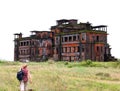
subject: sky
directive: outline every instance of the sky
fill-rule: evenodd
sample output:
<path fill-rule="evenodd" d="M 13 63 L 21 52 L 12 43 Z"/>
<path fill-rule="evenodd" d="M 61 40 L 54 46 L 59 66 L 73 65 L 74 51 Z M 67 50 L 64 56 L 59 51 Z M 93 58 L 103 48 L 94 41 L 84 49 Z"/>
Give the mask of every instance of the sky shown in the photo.
<path fill-rule="evenodd" d="M 116 58 L 120 58 L 119 52 L 120 50 L 120 45 L 119 41 L 120 37 L 119 33 L 120 29 L 119 25 L 120 23 L 120 10 L 119 0 L 0 0 L 0 59 L 3 60 L 13 61 L 14 59 L 14 33 L 18 33 L 22 32 L 23 33 L 23 37 L 30 36 L 30 31 L 34 30 L 43 31 L 50 31 L 50 27 L 54 25 L 56 25 L 56 20 L 63 19 L 78 19 L 78 22 L 88 22 L 88 21 L 94 25 L 107 25 L 108 27 L 108 42 L 110 45 L 112 49 L 111 50 L 112 55 L 116 57 Z"/>

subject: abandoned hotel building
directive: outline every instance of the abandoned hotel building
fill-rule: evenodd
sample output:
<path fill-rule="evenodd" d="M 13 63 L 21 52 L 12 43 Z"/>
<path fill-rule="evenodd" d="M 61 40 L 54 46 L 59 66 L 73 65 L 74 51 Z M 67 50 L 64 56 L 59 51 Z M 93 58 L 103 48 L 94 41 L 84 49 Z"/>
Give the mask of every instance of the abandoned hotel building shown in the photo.
<path fill-rule="evenodd" d="M 112 56 L 110 51 L 111 49 L 108 43 L 107 42 L 107 27 L 106 25 L 92 26 L 92 24 L 88 22 L 84 23 L 77 23 L 79 22 L 75 19 L 69 19 L 71 20 L 64 19 L 60 19 L 62 20 L 57 20 L 57 25 L 53 26 L 50 27 L 51 31 L 31 31 L 31 35 L 28 37 L 22 37 L 22 33 L 18 33 L 14 34 L 14 60 L 17 61 L 19 60 L 20 61 L 28 60 L 33 61 L 42 61 L 51 58 L 54 60 L 58 61 L 62 60 L 67 61 L 80 61 L 89 59 L 95 61 L 107 61 L 112 60 L 115 58 Z"/>

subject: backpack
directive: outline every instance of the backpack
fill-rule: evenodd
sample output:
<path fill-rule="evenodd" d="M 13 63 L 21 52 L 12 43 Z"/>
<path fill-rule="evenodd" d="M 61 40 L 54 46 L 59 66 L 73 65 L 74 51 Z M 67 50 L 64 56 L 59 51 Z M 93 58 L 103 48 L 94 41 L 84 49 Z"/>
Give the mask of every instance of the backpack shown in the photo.
<path fill-rule="evenodd" d="M 16 76 L 19 81 L 23 80 L 24 72 L 21 70 L 17 72 L 17 76 Z"/>

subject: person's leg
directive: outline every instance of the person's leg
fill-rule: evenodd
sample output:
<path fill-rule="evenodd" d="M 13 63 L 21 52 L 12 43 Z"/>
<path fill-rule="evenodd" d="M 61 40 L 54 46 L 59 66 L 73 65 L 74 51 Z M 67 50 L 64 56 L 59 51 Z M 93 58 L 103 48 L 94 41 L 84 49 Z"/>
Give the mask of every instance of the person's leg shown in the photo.
<path fill-rule="evenodd" d="M 20 91 L 24 91 L 24 82 L 22 80 L 20 83 Z"/>
<path fill-rule="evenodd" d="M 24 90 L 27 91 L 27 82 L 24 82 Z"/>

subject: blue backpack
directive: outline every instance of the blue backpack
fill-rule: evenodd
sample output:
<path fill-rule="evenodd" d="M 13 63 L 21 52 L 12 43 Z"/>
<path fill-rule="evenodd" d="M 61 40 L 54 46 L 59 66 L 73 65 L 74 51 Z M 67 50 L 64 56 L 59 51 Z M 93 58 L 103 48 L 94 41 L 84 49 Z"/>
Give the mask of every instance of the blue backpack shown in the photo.
<path fill-rule="evenodd" d="M 23 78 L 24 74 L 25 73 L 21 70 L 17 72 L 17 76 L 16 76 L 19 81 L 21 81 Z"/>

